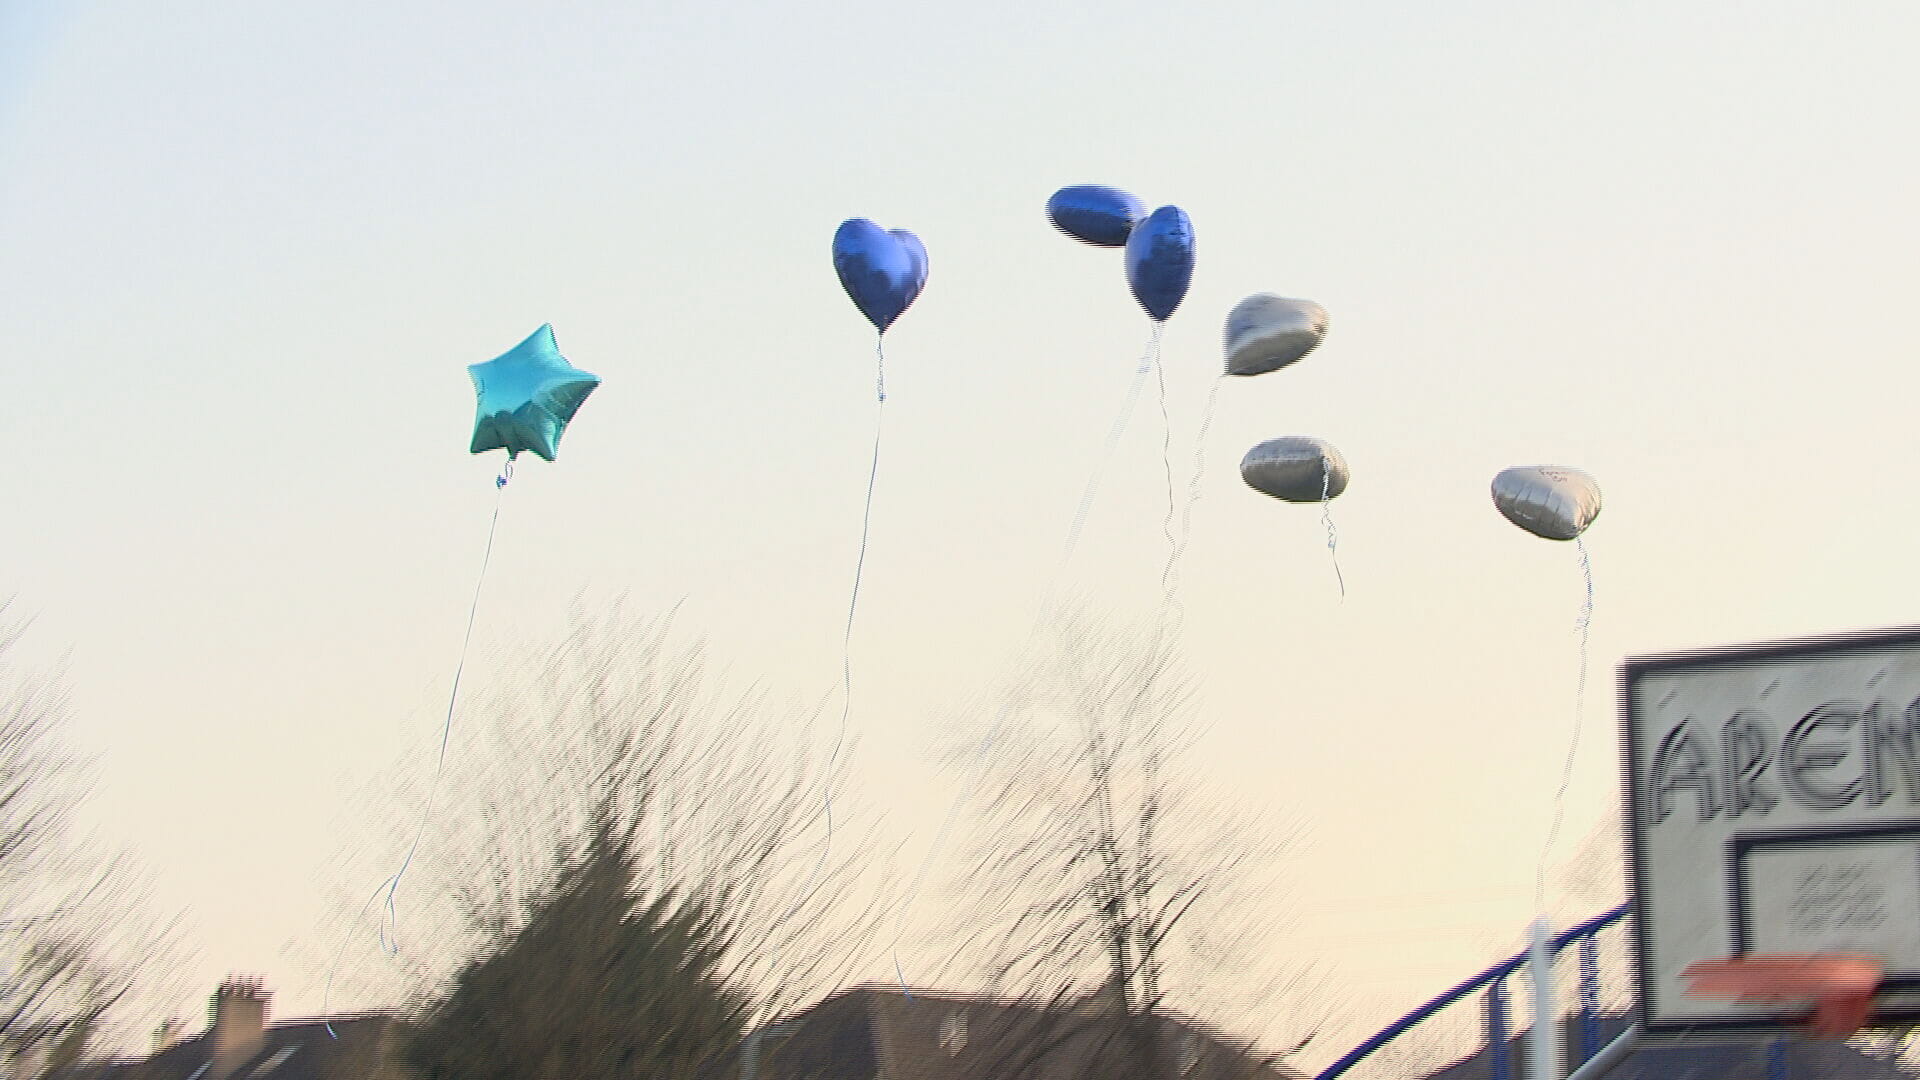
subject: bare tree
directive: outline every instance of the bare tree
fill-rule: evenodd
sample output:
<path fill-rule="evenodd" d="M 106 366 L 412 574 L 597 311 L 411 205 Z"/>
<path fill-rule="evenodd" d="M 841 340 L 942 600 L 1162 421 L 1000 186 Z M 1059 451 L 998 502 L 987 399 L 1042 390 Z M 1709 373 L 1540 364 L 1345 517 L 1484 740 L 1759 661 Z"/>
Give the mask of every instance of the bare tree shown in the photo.
<path fill-rule="evenodd" d="M 310 969 L 333 978 L 332 1002 L 415 1008 L 442 995 L 463 963 L 521 928 L 534 902 L 550 893 L 557 872 L 586 852 L 596 818 L 605 817 L 635 844 L 643 902 L 693 906 L 715 920 L 724 955 L 718 977 L 750 995 L 757 1018 L 772 1016 L 842 979 L 871 935 L 873 914 L 855 883 L 872 871 L 870 827 L 848 811 L 843 752 L 828 770 L 803 736 L 810 718 L 798 709 L 775 709 L 760 688 L 733 695 L 714 688 L 699 643 L 676 644 L 669 616 L 638 617 L 618 605 L 577 613 L 564 640 L 512 664 L 478 709 L 462 711 L 429 814 L 425 777 L 395 800 L 392 782 L 376 783 L 369 797 L 382 805 L 383 834 L 345 854 L 330 876 L 356 883 L 359 896 L 338 896 L 346 922 L 329 928 L 327 944 L 345 942 L 345 952 L 307 951 Z M 388 911 L 389 886 L 367 892 L 403 861 L 417 837 L 419 847 Z"/>
<path fill-rule="evenodd" d="M 78 1057 L 92 1039 L 119 1034 L 106 1026 L 109 1016 L 128 1012 L 123 1006 L 143 977 L 164 975 L 178 945 L 170 926 L 159 926 L 142 913 L 142 881 L 128 858 L 107 855 L 76 832 L 74 813 L 87 793 L 87 768 L 65 742 L 61 728 L 69 716 L 68 688 L 60 670 L 35 670 L 16 662 L 17 648 L 29 624 L 14 614 L 10 601 L 0 602 L 0 1053 L 9 1075 L 24 1076 Z"/>
<path fill-rule="evenodd" d="M 1088 1074 L 1165 1077 L 1178 1070 L 1179 1049 L 1166 1045 L 1171 1015 L 1257 1025 L 1281 1047 L 1296 1048 L 1327 1005 L 1307 1006 L 1301 967 L 1261 969 L 1278 919 L 1276 875 L 1288 830 L 1267 830 L 1226 810 L 1228 802 L 1182 771 L 1182 754 L 1195 738 L 1191 688 L 1164 633 L 1123 633 L 1079 615 L 1054 622 L 979 729 L 966 734 L 959 757 L 981 773 L 983 797 L 975 807 L 984 840 L 966 878 L 980 932 L 961 945 L 985 953 L 991 992 L 1043 1004 L 1066 1020 L 1047 1036 L 1006 1048 L 994 1069 L 1008 1075 L 1029 1075 L 1056 1046 L 1074 1044 Z M 1111 1046 L 1088 1052 L 1082 1020 L 1112 1033 Z"/>

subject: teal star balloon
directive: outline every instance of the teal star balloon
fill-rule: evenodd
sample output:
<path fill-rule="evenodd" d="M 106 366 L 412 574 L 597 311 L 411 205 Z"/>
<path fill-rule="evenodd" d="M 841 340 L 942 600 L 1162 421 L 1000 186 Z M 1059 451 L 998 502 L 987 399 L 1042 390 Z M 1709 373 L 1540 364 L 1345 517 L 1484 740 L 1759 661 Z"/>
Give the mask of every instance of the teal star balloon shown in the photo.
<path fill-rule="evenodd" d="M 551 324 L 544 325 L 510 351 L 490 361 L 469 366 L 479 405 L 470 452 L 477 454 L 496 449 L 507 449 L 510 462 L 522 451 L 530 451 L 549 462 L 554 461 L 560 437 L 582 403 L 601 381 L 597 376 L 573 367 L 558 351 Z"/>

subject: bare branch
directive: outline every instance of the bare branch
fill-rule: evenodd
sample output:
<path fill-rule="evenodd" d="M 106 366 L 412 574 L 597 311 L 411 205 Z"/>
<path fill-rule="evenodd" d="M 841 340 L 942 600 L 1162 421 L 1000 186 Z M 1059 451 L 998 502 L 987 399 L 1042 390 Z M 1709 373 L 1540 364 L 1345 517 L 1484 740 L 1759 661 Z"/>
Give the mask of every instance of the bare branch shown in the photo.
<path fill-rule="evenodd" d="M 732 695 L 714 686 L 700 645 L 676 642 L 670 617 L 637 617 L 616 604 L 578 611 L 563 640 L 503 669 L 507 674 L 475 698 L 484 704 L 460 718 L 440 797 L 401 909 L 402 957 L 389 959 L 361 945 L 338 981 L 339 1000 L 372 1006 L 431 1000 L 465 960 L 484 953 L 524 924 L 529 904 L 554 882 L 556 859 L 584 851 L 591 821 L 603 820 L 640 860 L 638 889 L 668 906 L 704 911 L 725 951 L 720 968 L 729 984 L 753 991 L 757 1012 L 768 1016 L 840 981 L 869 945 L 878 915 L 855 882 L 873 871 L 871 827 L 847 796 L 845 754 L 830 773 L 796 733 L 808 729 L 808 716 L 772 706 L 763 687 Z M 391 776 L 370 788 L 374 833 L 336 860 L 341 912 L 358 911 L 359 893 L 417 824 L 426 781 L 410 789 Z M 372 941 L 371 928 L 336 924 L 331 941 Z M 824 815 L 829 796 L 834 810 L 830 838 Z"/>
<path fill-rule="evenodd" d="M 1249 1019 L 1257 1011 L 1267 1037 L 1298 1039 L 1297 1022 L 1286 1019 L 1293 1003 L 1271 994 L 1272 981 L 1246 975 L 1258 950 L 1209 955 L 1208 934 L 1185 932 L 1197 920 L 1213 933 L 1248 941 L 1261 937 L 1272 918 L 1238 902 L 1241 882 L 1277 868 L 1274 846 L 1237 831 L 1216 803 L 1190 814 L 1176 764 L 1191 740 L 1193 693 L 1164 634 L 1119 632 L 1075 615 L 1059 620 L 1045 646 L 1026 660 L 1000 696 L 991 752 L 949 755 L 981 772 L 980 837 L 965 878 L 980 934 L 968 947 L 988 950 L 980 965 L 989 985 L 1021 999 L 1054 1000 L 1071 1017 L 1004 1053 L 995 1074 L 1021 1075 L 1066 1043 L 1086 1052 L 1088 1038 L 1117 1039 L 1109 1069 L 1123 1074 L 1165 1066 L 1168 1008 L 1213 1016 L 1234 1005 Z"/>

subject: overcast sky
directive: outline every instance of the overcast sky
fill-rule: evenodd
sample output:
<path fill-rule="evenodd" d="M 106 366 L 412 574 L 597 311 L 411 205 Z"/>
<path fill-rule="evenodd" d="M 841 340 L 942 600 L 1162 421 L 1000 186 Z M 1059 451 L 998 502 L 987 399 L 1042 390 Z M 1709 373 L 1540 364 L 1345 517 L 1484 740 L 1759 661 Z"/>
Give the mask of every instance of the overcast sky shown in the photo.
<path fill-rule="evenodd" d="M 284 1014 L 318 1009 L 318 989 L 283 951 L 319 925 L 323 864 L 353 825 L 349 795 L 382 770 L 427 766 L 483 546 L 499 456 L 466 453 L 474 402 L 465 371 L 551 321 L 565 355 L 605 380 L 566 435 L 557 465 L 526 459 L 506 496 L 467 676 L 482 687 L 503 649 L 556 636 L 576 596 L 669 605 L 738 673 L 810 702 L 834 687 L 873 424 L 873 334 L 833 277 L 830 238 L 853 215 L 916 231 L 931 254 L 929 287 L 887 336 L 891 398 L 855 652 L 854 778 L 912 869 L 957 787 L 932 756 L 943 713 L 979 691 L 1026 635 L 1149 331 L 1113 252 L 1079 246 L 1048 227 L 1045 199 L 1066 183 L 1112 183 L 1192 215 L 1199 268 L 1163 339 L 1176 474 L 1184 487 L 1228 309 L 1250 292 L 1315 298 L 1332 313 L 1327 345 L 1296 368 L 1221 385 L 1181 579 L 1187 647 L 1209 725 L 1198 758 L 1233 797 L 1306 823 L 1290 932 L 1384 1019 L 1518 944 L 1533 913 L 1533 872 L 1574 719 L 1580 574 L 1573 548 L 1527 536 L 1494 513 L 1487 483 L 1509 464 L 1574 464 L 1599 478 L 1591 684 L 1560 859 L 1618 809 L 1614 668 L 1639 652 L 1920 621 L 1911 490 L 1920 147 L 1911 137 L 1913 4 L 1210 3 L 733 4 L 364 0 L 167 4 L 0 0 L 0 381 L 7 439 L 0 586 L 36 615 L 35 656 L 69 655 L 77 741 L 102 759 L 96 823 L 160 868 L 156 903 L 191 910 L 205 988 L 228 970 L 264 973 Z M 1119 618 L 1151 619 L 1164 547 L 1160 416 L 1148 383 L 1063 582 Z M 1348 595 L 1337 592 L 1318 513 L 1247 490 L 1235 465 L 1254 443 L 1289 433 L 1329 438 L 1352 464 L 1352 487 L 1333 504 Z M 1561 922 L 1593 913 L 1553 896 Z"/>

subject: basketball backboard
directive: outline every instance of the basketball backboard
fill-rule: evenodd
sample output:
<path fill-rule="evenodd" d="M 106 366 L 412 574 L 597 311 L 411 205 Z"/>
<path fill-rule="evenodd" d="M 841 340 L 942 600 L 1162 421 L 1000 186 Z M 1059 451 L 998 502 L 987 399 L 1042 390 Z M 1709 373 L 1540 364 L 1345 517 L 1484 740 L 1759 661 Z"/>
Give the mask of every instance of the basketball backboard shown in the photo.
<path fill-rule="evenodd" d="M 1621 686 L 1637 958 L 1643 1024 L 1649 1035 L 1780 1026 L 1788 1017 L 1780 1007 L 1689 997 L 1682 971 L 1697 962 L 1744 955 L 1844 951 L 1884 956 L 1885 977 L 1876 1018 L 1887 1021 L 1920 1019 L 1920 627 L 1627 660 Z"/>

